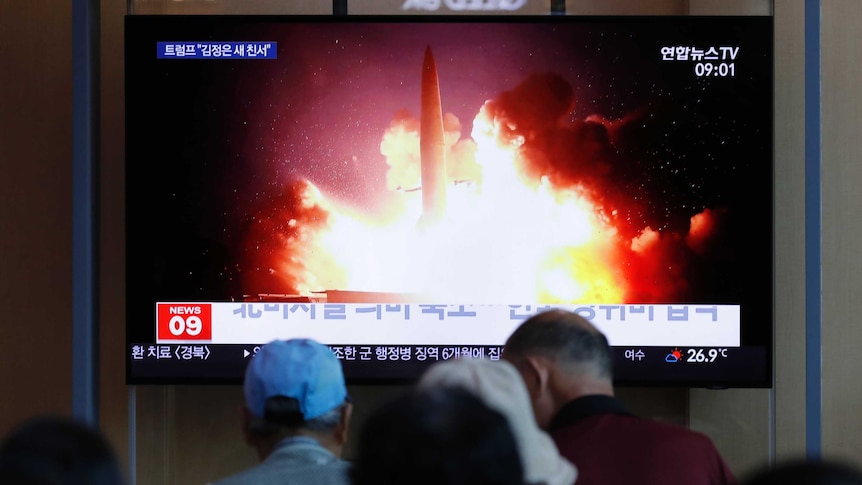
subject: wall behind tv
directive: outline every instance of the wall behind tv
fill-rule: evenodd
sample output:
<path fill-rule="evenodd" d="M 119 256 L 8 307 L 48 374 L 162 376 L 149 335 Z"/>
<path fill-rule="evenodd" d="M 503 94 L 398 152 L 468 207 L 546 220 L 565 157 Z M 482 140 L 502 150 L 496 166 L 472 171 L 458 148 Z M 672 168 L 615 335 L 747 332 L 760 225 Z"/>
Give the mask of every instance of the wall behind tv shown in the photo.
<path fill-rule="evenodd" d="M 71 323 L 72 301 L 71 248 L 72 228 L 71 211 L 72 107 L 71 4 L 42 0 L 19 2 L 3 0 L 0 4 L 0 309 L 0 435 L 22 418 L 40 412 L 71 412 Z"/>
<path fill-rule="evenodd" d="M 43 0 L 16 2 L 1 0 L 0 5 L 0 191 L 0 379 L 0 434 L 27 416 L 44 412 L 71 413 L 71 69 L 71 6 Z M 567 9 L 577 13 L 637 13 L 625 9 L 655 9 L 648 13 L 764 13 L 774 9 L 776 24 L 776 181 L 775 185 L 776 277 L 776 385 L 774 390 L 624 390 L 624 397 L 643 413 L 688 424 L 712 436 L 737 472 L 742 473 L 767 459 L 773 446 L 779 458 L 805 452 L 805 216 L 804 0 L 756 1 L 615 0 L 607 2 L 569 1 Z M 862 178 L 856 155 L 862 151 L 859 133 L 862 100 L 855 94 L 862 62 L 862 41 L 854 35 L 862 15 L 855 0 L 822 0 L 823 184 L 823 303 L 823 452 L 862 463 L 862 422 L 855 412 L 862 402 L 857 373 L 862 360 L 853 343 L 862 341 L 862 328 L 855 324 L 856 289 L 862 287 L 862 261 L 854 253 L 862 241 L 858 187 Z M 122 21 L 126 2 L 102 2 L 102 104 L 101 361 L 101 424 L 123 458 L 127 461 L 130 391 L 123 383 L 123 136 Z M 134 388 L 138 483 L 198 483 L 255 460 L 240 441 L 234 411 L 241 395 L 236 387 L 163 386 Z M 368 406 L 398 389 L 368 388 L 361 392 Z"/>

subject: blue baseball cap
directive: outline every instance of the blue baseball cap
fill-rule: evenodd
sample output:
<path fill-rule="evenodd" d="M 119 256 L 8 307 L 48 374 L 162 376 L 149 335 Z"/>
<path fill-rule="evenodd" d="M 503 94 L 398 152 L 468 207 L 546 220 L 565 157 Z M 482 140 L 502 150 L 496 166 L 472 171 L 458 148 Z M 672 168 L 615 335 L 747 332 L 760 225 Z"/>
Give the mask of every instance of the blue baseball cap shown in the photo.
<path fill-rule="evenodd" d="M 267 398 L 281 396 L 297 399 L 300 409 L 306 421 L 316 418 L 342 404 L 348 397 L 341 364 L 328 347 L 310 339 L 292 339 L 290 340 L 275 340 L 263 346 L 250 361 L 246 369 L 244 384 L 244 391 L 247 408 L 256 416 L 263 417 Z"/>

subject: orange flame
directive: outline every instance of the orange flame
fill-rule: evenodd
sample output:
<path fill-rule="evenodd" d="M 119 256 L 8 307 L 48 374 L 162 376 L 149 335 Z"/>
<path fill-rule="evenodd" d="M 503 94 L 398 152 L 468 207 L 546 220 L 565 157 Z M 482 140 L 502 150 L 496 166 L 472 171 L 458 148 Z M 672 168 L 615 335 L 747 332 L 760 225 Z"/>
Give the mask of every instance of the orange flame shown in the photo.
<path fill-rule="evenodd" d="M 514 138 L 502 145 L 496 134 L 502 128 L 480 112 L 473 124 L 472 139 L 461 139 L 459 121 L 452 115 L 446 115 L 446 144 L 450 185 L 445 218 L 433 227 L 420 229 L 416 226 L 421 214 L 421 191 L 409 189 L 419 186 L 419 155 L 418 122 L 406 116 L 397 117 L 381 140 L 381 151 L 390 167 L 386 187 L 399 192 L 384 214 L 362 214 L 326 198 L 316 187 L 307 182 L 302 195 L 303 207 L 323 210 L 328 216 L 320 225 L 300 229 L 292 240 L 287 240 L 281 270 L 289 272 L 297 290 L 303 293 L 336 289 L 376 292 L 393 292 L 417 295 L 424 301 L 504 304 L 518 302 L 556 303 L 575 302 L 606 303 L 622 301 L 626 291 L 625 280 L 616 270 L 617 230 L 597 212 L 584 189 L 554 189 L 546 178 L 532 182 L 517 168 L 518 147 L 524 141 Z"/>

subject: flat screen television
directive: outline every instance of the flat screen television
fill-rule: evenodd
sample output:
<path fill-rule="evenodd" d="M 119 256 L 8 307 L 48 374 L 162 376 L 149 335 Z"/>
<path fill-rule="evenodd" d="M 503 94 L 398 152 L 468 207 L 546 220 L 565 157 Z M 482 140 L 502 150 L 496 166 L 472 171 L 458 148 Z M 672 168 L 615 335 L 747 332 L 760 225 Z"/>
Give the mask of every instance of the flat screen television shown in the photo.
<path fill-rule="evenodd" d="M 616 383 L 620 385 L 770 387 L 773 319 L 773 20 L 768 17 L 616 17 L 128 16 L 125 29 L 126 165 L 127 382 L 132 383 L 236 383 L 259 346 L 275 338 L 310 337 L 329 345 L 343 363 L 349 382 L 411 381 L 434 361 L 460 357 L 498 359 L 505 339 L 526 317 L 549 307 L 564 307 L 589 319 L 607 335 L 614 351 Z"/>

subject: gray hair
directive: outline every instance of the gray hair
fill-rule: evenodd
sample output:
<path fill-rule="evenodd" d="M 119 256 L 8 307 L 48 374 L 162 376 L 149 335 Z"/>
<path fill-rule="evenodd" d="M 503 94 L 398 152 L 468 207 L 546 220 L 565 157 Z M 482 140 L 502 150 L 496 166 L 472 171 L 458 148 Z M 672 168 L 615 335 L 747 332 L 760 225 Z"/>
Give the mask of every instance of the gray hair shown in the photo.
<path fill-rule="evenodd" d="M 313 419 L 306 421 L 301 428 L 317 432 L 326 432 L 334 430 L 341 421 L 343 410 L 347 403 L 343 403 L 335 408 Z"/>
<path fill-rule="evenodd" d="M 505 344 L 504 353 L 508 360 L 517 361 L 528 355 L 538 355 L 554 360 L 573 372 L 588 373 L 598 378 L 611 380 L 613 375 L 610 347 L 607 338 L 584 318 L 572 312 L 556 309 L 536 314 L 529 318 L 514 331 Z"/>

